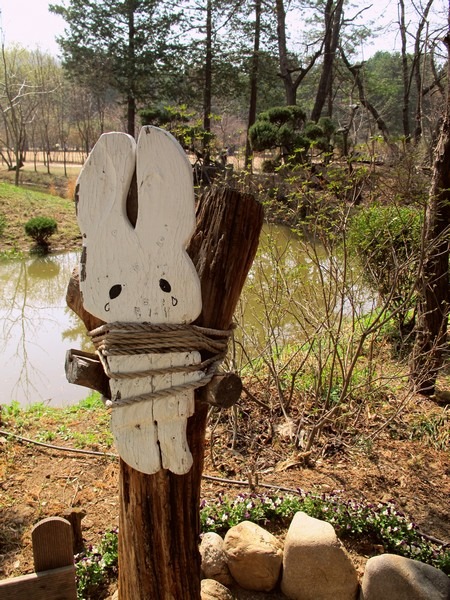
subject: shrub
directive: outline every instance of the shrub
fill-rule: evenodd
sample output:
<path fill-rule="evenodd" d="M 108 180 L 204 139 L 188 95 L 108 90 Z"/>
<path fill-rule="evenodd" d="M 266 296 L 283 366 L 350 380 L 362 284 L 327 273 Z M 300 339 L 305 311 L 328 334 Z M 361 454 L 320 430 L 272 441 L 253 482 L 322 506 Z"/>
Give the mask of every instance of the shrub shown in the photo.
<path fill-rule="evenodd" d="M 25 225 L 25 233 L 32 238 L 39 247 L 48 248 L 48 238 L 57 231 L 57 224 L 54 218 L 38 216 L 30 219 Z"/>
<path fill-rule="evenodd" d="M 406 325 L 405 321 L 409 312 L 413 308 L 414 300 L 412 293 L 415 283 L 420 255 L 423 215 L 422 211 L 411 206 L 383 206 L 375 205 L 368 208 L 362 208 L 350 221 L 348 241 L 350 251 L 358 257 L 364 270 L 364 275 L 368 282 L 377 292 L 383 301 L 390 301 L 392 309 L 396 311 L 400 330 Z"/>

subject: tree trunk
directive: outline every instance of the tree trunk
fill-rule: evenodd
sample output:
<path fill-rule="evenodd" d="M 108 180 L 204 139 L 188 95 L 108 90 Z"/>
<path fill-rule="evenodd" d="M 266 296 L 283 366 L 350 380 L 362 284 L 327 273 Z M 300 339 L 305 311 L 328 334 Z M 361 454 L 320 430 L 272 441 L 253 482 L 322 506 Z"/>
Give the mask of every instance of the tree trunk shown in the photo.
<path fill-rule="evenodd" d="M 343 0 L 337 0 L 335 7 L 333 0 L 328 0 L 325 11 L 325 26 L 324 49 L 324 54 L 322 70 L 315 102 L 311 115 L 311 120 L 317 122 L 321 115 L 324 106 L 327 99 L 331 99 L 331 92 L 333 77 L 333 68 L 340 37 L 340 32 L 343 13 Z M 328 111 L 331 118 L 332 107 L 332 103 Z"/>
<path fill-rule="evenodd" d="M 296 88 L 293 83 L 292 78 L 292 72 L 289 65 L 286 36 L 286 15 L 283 0 L 276 0 L 277 32 L 277 37 L 279 53 L 280 74 L 285 88 L 286 103 L 288 106 L 296 104 Z"/>
<path fill-rule="evenodd" d="M 250 98 L 248 118 L 245 159 L 245 168 L 251 171 L 252 163 L 252 150 L 250 142 L 249 131 L 250 127 L 255 123 L 256 118 L 258 83 L 259 57 L 261 25 L 261 0 L 255 0 L 255 18 L 254 41 L 254 46 L 252 58 L 252 62 L 250 76 Z"/>
<path fill-rule="evenodd" d="M 277 37 L 279 56 L 279 63 L 280 71 L 279 75 L 283 81 L 285 91 L 286 105 L 291 106 L 296 105 L 296 97 L 298 88 L 306 76 L 313 67 L 321 54 L 322 54 L 323 42 L 318 50 L 312 56 L 308 58 L 308 62 L 305 67 L 292 67 L 290 62 L 287 48 L 286 31 L 286 15 L 283 0 L 276 0 Z"/>
<path fill-rule="evenodd" d="M 187 433 L 189 446 L 194 460 L 191 470 L 185 475 L 176 475 L 166 470 L 150 475 L 142 474 L 120 461 L 119 585 L 119 600 L 200 600 L 200 557 L 198 549 L 200 529 L 199 518 L 200 488 L 203 462 L 207 407 L 202 401 L 207 391 L 202 387 L 195 394 L 196 407 L 194 415 L 189 419 Z M 202 312 L 196 323 L 203 326 L 220 329 L 229 329 L 242 288 L 256 252 L 263 218 L 262 207 L 250 196 L 228 189 L 210 191 L 200 199 L 197 211 L 197 226 L 187 250 L 196 267 L 202 286 Z M 76 281 L 72 280 L 68 302 L 90 327 L 96 324 L 91 315 L 83 313 L 76 290 Z"/>
<path fill-rule="evenodd" d="M 205 60 L 204 95 L 203 118 L 203 126 L 205 133 L 203 144 L 203 159 L 204 165 L 208 165 L 210 162 L 210 142 L 212 102 L 212 0 L 207 0 L 206 27 L 206 41 Z"/>
<path fill-rule="evenodd" d="M 136 33 L 134 15 L 134 7 L 132 2 L 128 9 L 128 46 L 127 50 L 129 67 L 130 71 L 128 78 L 127 111 L 127 133 L 135 138 L 136 130 L 136 98 L 135 89 L 136 85 L 135 66 L 136 61 L 135 52 L 135 37 Z"/>
<path fill-rule="evenodd" d="M 403 99 L 402 114 L 403 132 L 406 144 L 409 144 L 411 140 L 410 121 L 409 117 L 410 101 L 410 91 L 411 87 L 408 64 L 407 45 L 406 33 L 405 12 L 404 0 L 399 0 L 399 22 L 401 42 L 402 71 L 403 83 Z"/>
<path fill-rule="evenodd" d="M 437 375 L 442 366 L 447 344 L 447 325 L 449 313 L 449 246 L 448 231 L 450 220 L 450 98 L 448 94 L 445 115 L 435 153 L 432 182 L 426 210 L 422 250 L 423 262 L 420 277 L 420 287 L 418 291 L 416 337 L 411 359 L 411 379 L 415 389 L 426 396 L 434 394 Z M 450 56 L 450 32 L 444 39 Z"/>
<path fill-rule="evenodd" d="M 425 47 L 425 51 L 428 41 L 428 15 L 434 0 L 428 0 L 427 4 L 423 10 L 415 37 L 414 50 L 414 60 L 413 67 L 415 82 L 417 93 L 414 138 L 414 142 L 417 146 L 423 134 L 423 90 L 422 69 L 425 71 L 426 52 L 421 49 Z M 426 40 L 422 40 L 422 34 L 426 26 Z"/>

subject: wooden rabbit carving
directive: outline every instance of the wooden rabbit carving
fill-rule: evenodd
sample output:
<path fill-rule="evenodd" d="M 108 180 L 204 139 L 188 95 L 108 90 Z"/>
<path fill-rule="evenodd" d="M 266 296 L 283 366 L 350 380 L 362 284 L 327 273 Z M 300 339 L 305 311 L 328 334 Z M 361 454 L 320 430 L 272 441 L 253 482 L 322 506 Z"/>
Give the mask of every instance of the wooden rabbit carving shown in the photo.
<path fill-rule="evenodd" d="M 195 213 L 191 166 L 179 143 L 168 133 L 155 127 L 143 127 L 137 143 L 131 136 L 121 133 L 102 134 L 79 175 L 77 193 L 77 216 L 83 239 L 83 249 L 80 267 L 80 285 L 84 308 L 107 323 L 118 322 L 164 324 L 184 324 L 192 322 L 201 313 L 201 296 L 200 283 L 194 267 L 184 248 L 195 226 Z M 187 473 L 193 461 L 186 440 L 186 423 L 194 408 L 193 390 L 176 392 L 168 398 L 156 398 L 113 408 L 111 425 L 119 455 L 133 468 L 146 473 L 154 473 L 163 467 L 179 474 Z M 114 373 L 139 372 L 200 363 L 200 354 L 195 351 L 106 357 L 109 370 Z M 111 379 L 112 401 L 141 395 L 200 379 L 201 373 L 195 370 L 188 373 L 179 372 L 146 376 L 133 379 Z M 128 220 L 126 208 L 127 195 L 134 175 L 136 175 L 138 198 L 138 214 L 135 228 Z"/>

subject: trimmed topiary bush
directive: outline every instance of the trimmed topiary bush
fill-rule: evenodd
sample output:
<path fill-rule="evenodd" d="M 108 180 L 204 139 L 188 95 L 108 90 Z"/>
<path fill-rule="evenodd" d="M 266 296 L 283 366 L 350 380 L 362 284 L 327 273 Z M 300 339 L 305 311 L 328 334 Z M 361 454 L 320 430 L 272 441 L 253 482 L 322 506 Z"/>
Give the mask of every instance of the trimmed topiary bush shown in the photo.
<path fill-rule="evenodd" d="M 31 218 L 25 225 L 25 233 L 35 241 L 36 245 L 44 249 L 48 248 L 49 243 L 48 240 L 57 230 L 57 223 L 53 218 L 40 216 Z"/>

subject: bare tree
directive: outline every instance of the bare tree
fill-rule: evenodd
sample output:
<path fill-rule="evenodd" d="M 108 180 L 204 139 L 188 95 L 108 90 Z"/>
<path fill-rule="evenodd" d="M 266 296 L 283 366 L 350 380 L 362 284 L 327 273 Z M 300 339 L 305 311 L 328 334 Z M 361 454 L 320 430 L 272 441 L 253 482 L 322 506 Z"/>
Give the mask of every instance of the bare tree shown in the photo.
<path fill-rule="evenodd" d="M 40 99 L 40 90 L 33 83 L 29 60 L 30 56 L 26 51 L 17 47 L 7 50 L 2 42 L 1 50 L 0 95 L 1 128 L 0 135 L 0 153 L 9 170 L 15 170 L 15 185 L 19 186 L 19 174 L 24 162 L 27 139 L 27 125 L 34 120 Z"/>
<path fill-rule="evenodd" d="M 350 72 L 352 76 L 358 92 L 359 100 L 364 108 L 372 115 L 385 142 L 389 142 L 389 132 L 386 124 L 380 113 L 367 97 L 363 78 L 361 72 L 363 68 L 362 64 L 356 65 L 358 64 L 352 65 L 346 55 L 343 48 L 340 48 L 340 54 L 344 64 Z"/>
<path fill-rule="evenodd" d="M 447 99 L 438 143 L 435 152 L 431 187 L 426 210 L 422 251 L 423 255 L 417 306 L 416 337 L 411 359 L 411 380 L 416 391 L 428 396 L 434 393 L 437 377 L 444 360 L 447 343 L 447 327 L 450 297 L 449 290 L 449 243 L 448 232 L 450 220 L 450 69 L 447 73 Z M 449 4 L 448 21 L 448 29 L 444 41 L 450 59 L 450 6 Z"/>
<path fill-rule="evenodd" d="M 277 21 L 277 35 L 279 59 L 280 75 L 285 88 L 286 105 L 296 105 L 296 97 L 297 91 L 301 83 L 312 68 L 322 53 L 323 43 L 320 46 L 308 59 L 306 65 L 303 67 L 292 62 L 292 58 L 289 53 L 287 47 L 286 20 L 286 13 L 283 0 L 276 0 L 275 4 Z"/>

